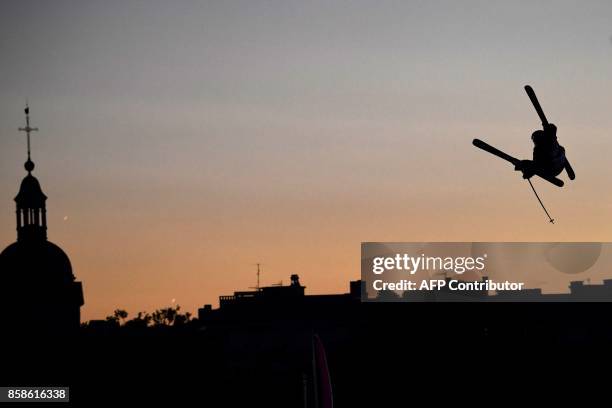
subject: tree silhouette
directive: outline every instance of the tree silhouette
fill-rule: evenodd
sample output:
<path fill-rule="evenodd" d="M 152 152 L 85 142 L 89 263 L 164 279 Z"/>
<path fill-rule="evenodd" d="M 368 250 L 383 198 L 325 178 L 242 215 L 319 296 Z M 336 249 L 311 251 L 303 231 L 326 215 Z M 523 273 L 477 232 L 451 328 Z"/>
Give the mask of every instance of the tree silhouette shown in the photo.
<path fill-rule="evenodd" d="M 106 317 L 106 321 L 111 322 L 113 322 L 117 324 L 123 324 L 127 318 L 129 316 L 128 315 L 127 311 L 120 309 L 116 309 L 112 315 Z"/>
<path fill-rule="evenodd" d="M 177 313 L 175 317 L 174 326 L 179 326 L 187 323 L 191 321 L 191 313 L 187 312 L 184 314 Z"/>
<path fill-rule="evenodd" d="M 175 307 L 170 307 L 159 309 L 152 313 L 151 315 L 154 326 L 176 326 L 184 324 L 190 321 L 191 315 L 190 313 L 180 314 L 180 306 L 178 305 Z"/>
<path fill-rule="evenodd" d="M 126 321 L 124 325 L 125 327 L 140 328 L 145 328 L 149 326 L 151 322 L 152 318 L 151 315 L 145 312 L 138 312 L 137 316 L 130 320 Z"/>
<path fill-rule="evenodd" d="M 113 314 L 106 317 L 105 321 L 113 325 L 129 328 L 165 327 L 176 326 L 180 326 L 189 323 L 193 317 L 190 312 L 180 313 L 180 306 L 178 305 L 175 307 L 169 307 L 158 309 L 150 314 L 146 312 L 138 312 L 134 318 L 127 320 L 129 313 L 122 309 L 116 309 Z M 81 327 L 88 327 L 88 323 L 83 323 Z"/>

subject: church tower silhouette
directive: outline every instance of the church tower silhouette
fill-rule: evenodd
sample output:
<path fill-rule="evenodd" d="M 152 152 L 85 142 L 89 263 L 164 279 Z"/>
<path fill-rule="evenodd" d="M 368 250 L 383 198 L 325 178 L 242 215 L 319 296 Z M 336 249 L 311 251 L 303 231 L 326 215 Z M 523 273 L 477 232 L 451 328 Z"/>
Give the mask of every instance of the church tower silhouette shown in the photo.
<path fill-rule="evenodd" d="M 39 182 L 32 174 L 35 166 L 30 157 L 30 133 L 39 129 L 30 127 L 29 118 L 29 107 L 25 105 L 26 127 L 18 129 L 27 133 L 28 157 L 24 167 L 28 173 L 23 180 L 15 200 L 16 206 L 17 242 L 10 245 L 0 254 L 0 278 L 2 282 L 0 289 L 0 303 L 5 313 L 4 328 L 20 331 L 34 331 L 52 333 L 62 333 L 78 329 L 80 322 L 80 308 L 84 302 L 81 282 L 76 281 L 69 258 L 61 248 L 47 240 L 46 196 L 43 192 Z"/>

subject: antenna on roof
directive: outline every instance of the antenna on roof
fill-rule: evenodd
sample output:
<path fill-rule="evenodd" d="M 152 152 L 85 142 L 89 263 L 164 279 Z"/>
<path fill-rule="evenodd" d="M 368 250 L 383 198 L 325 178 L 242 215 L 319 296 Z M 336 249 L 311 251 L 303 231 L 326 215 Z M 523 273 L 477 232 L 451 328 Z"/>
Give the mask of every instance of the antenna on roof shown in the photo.
<path fill-rule="evenodd" d="M 261 269 L 261 264 L 259 263 L 254 264 L 257 266 L 257 282 L 255 287 L 250 287 L 250 289 L 256 289 L 258 292 L 260 289 L 260 279 Z"/>

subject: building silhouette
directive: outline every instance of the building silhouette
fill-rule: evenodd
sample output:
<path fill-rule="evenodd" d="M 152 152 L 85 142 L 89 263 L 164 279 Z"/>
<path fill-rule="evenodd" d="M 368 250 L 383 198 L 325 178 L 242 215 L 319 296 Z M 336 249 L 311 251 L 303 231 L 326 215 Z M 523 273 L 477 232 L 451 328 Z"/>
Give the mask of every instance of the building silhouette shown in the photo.
<path fill-rule="evenodd" d="M 35 166 L 30 157 L 30 132 L 38 129 L 29 126 L 29 107 L 25 108 L 27 127 L 19 129 L 26 132 L 28 137 L 28 157 L 24 167 L 28 173 L 21 183 L 16 199 L 16 219 L 17 241 L 9 246 L 0 253 L 0 304 L 5 311 L 14 311 L 5 315 L 4 326 L 17 330 L 38 331 L 59 333 L 78 329 L 80 322 L 80 308 L 84 303 L 82 284 L 76 281 L 69 258 L 60 247 L 47 240 L 46 196 L 43 192 L 39 181 L 31 174 Z"/>
<path fill-rule="evenodd" d="M 333 321 L 337 316 L 344 315 L 360 304 L 362 288 L 362 280 L 351 281 L 349 287 L 349 293 L 337 294 L 305 295 L 305 286 L 301 285 L 298 274 L 292 274 L 290 278 L 291 283 L 287 285 L 275 285 L 258 288 L 252 291 L 237 291 L 232 295 L 219 296 L 219 309 L 214 309 L 208 303 L 198 310 L 199 320 L 203 323 L 218 322 L 227 319 L 234 321 L 239 320 L 257 321 L 281 319 L 316 319 L 320 321 Z"/>

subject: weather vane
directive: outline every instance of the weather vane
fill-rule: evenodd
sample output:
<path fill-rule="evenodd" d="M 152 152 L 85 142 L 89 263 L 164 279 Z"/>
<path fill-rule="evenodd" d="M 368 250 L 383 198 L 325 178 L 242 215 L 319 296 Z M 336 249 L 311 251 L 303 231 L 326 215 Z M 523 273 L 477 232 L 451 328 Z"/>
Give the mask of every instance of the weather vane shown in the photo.
<path fill-rule="evenodd" d="M 26 163 L 26 170 L 29 172 L 33 171 L 34 165 L 30 158 L 31 152 L 30 133 L 34 131 L 38 131 L 38 127 L 31 127 L 29 117 L 29 106 L 26 100 L 26 106 L 24 110 L 26 117 L 26 127 L 21 127 L 17 130 L 26 132 L 27 138 L 27 149 L 28 159 Z"/>

